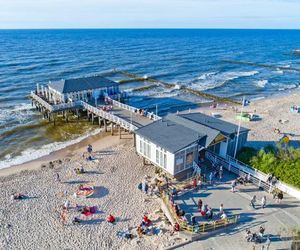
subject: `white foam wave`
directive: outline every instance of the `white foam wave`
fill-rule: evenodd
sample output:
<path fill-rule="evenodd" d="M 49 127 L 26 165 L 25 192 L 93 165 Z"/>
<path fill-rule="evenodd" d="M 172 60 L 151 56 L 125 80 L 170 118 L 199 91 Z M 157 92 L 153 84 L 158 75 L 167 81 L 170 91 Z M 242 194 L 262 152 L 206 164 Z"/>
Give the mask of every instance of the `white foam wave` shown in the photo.
<path fill-rule="evenodd" d="M 284 72 L 284 71 L 278 68 L 277 68 L 275 72 L 274 70 L 274 73 L 279 74 L 283 74 Z"/>
<path fill-rule="evenodd" d="M 268 80 L 257 80 L 259 81 L 255 81 L 255 83 L 256 87 L 260 88 L 264 88 L 265 86 L 268 82 Z"/>
<path fill-rule="evenodd" d="M 214 72 L 210 72 L 203 74 L 191 83 L 191 87 L 201 91 L 203 90 L 212 89 L 218 87 L 220 87 L 225 84 L 229 81 L 237 79 L 243 77 L 249 77 L 255 75 L 259 73 L 258 71 L 242 71 L 240 72 L 220 72 L 222 73 Z"/>
<path fill-rule="evenodd" d="M 6 124 L 7 122 L 12 120 L 20 124 L 24 124 L 27 121 L 31 120 L 30 117 L 34 114 L 34 110 L 31 104 L 25 103 L 21 103 L 23 104 L 19 104 L 13 107 L 4 108 L 0 109 L 0 125 Z"/>
<path fill-rule="evenodd" d="M 53 152 L 64 148 L 68 146 L 72 145 L 81 141 L 92 135 L 95 135 L 102 131 L 101 129 L 96 129 L 91 132 L 81 136 L 75 139 L 63 142 L 56 142 L 48 144 L 43 146 L 38 149 L 34 148 L 30 148 L 25 150 L 21 153 L 21 155 L 14 157 L 9 156 L 11 155 L 5 155 L 5 160 L 1 161 L 0 162 L 0 169 L 5 168 L 20 164 L 33 160 L 40 158 L 40 157 L 48 155 Z"/>
<path fill-rule="evenodd" d="M 296 84 L 281 84 L 279 85 L 277 90 L 279 91 L 283 91 L 293 89 L 298 88 L 300 87 L 298 83 L 294 83 Z"/>

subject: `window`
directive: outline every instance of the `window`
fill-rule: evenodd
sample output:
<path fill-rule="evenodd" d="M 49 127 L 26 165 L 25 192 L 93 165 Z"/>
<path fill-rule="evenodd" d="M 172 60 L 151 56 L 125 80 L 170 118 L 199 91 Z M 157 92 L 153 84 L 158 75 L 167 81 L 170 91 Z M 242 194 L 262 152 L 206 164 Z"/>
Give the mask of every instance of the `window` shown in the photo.
<path fill-rule="evenodd" d="M 143 138 L 140 138 L 140 148 L 139 152 L 145 156 L 149 158 L 151 158 L 151 146 L 149 141 Z"/>
<path fill-rule="evenodd" d="M 193 162 L 193 152 L 191 152 L 187 154 L 186 157 L 186 165 L 191 165 Z"/>
<path fill-rule="evenodd" d="M 166 169 L 167 165 L 167 153 L 166 155 L 167 151 L 166 150 L 158 146 L 156 146 L 156 161 L 155 159 L 156 164 Z"/>
<path fill-rule="evenodd" d="M 184 170 L 184 154 L 182 153 L 180 153 L 176 155 L 175 158 L 175 173 L 179 172 L 183 170 Z"/>

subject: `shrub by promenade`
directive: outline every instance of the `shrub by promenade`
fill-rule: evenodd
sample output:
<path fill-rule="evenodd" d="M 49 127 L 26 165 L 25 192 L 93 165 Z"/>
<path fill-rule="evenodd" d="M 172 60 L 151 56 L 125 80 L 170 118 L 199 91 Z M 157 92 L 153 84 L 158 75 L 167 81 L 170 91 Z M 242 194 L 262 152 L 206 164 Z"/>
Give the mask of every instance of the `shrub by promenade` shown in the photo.
<path fill-rule="evenodd" d="M 292 185 L 296 187 L 300 188 L 300 148 L 286 147 L 279 144 L 276 147 L 268 146 L 260 150 L 256 150 L 252 148 L 247 147 L 242 149 L 238 156 L 239 160 L 265 173 L 271 173 L 273 174 L 282 181 Z"/>

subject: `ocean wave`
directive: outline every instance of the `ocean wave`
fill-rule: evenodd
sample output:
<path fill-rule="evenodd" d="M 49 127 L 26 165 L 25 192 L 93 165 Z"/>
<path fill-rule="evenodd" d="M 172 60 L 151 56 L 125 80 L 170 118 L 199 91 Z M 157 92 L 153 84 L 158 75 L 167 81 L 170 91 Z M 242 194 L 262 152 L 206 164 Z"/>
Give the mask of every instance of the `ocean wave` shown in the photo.
<path fill-rule="evenodd" d="M 254 81 L 256 87 L 260 88 L 264 88 L 265 86 L 268 82 L 268 80 L 256 80 L 258 81 Z"/>
<path fill-rule="evenodd" d="M 224 85 L 230 81 L 244 77 L 248 77 L 253 76 L 259 73 L 258 71 L 240 71 L 238 72 L 220 72 L 222 73 L 214 72 L 210 72 L 203 74 L 196 79 L 191 82 L 191 87 L 193 88 L 201 91 L 209 89 L 214 89 L 220 87 Z"/>
<path fill-rule="evenodd" d="M 276 86 L 278 87 L 277 90 L 280 91 L 290 90 L 293 89 L 298 88 L 300 87 L 299 83 L 294 83 L 296 84 L 280 84 Z"/>
<path fill-rule="evenodd" d="M 92 135 L 96 135 L 102 131 L 102 129 L 96 129 L 91 132 L 81 136 L 75 139 L 63 142 L 56 142 L 48 144 L 43 146 L 38 149 L 34 148 L 30 148 L 25 150 L 21 153 L 21 155 L 15 157 L 11 157 L 9 154 L 5 156 L 3 161 L 0 161 L 0 169 L 7 168 L 16 165 L 20 164 L 33 160 L 37 159 L 44 156 L 48 155 L 53 152 L 64 148 L 68 146 L 72 145 L 81 141 Z"/>
<path fill-rule="evenodd" d="M 9 131 L 19 125 L 25 125 L 32 122 L 32 118 L 35 114 L 36 115 L 35 111 L 30 104 L 25 103 L 21 103 L 12 107 L 8 107 L 0 109 L 0 128 L 1 132 L 5 132 Z"/>

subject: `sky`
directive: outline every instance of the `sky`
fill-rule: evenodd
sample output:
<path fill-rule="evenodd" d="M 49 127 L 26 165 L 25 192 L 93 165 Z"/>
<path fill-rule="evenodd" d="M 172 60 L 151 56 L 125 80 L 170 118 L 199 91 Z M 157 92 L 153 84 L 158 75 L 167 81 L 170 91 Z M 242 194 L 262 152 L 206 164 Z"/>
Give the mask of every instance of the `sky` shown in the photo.
<path fill-rule="evenodd" d="M 284 29 L 300 29 L 300 0 L 0 0 L 0 29 L 49 28 L 261 28 Z"/>

